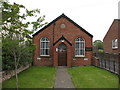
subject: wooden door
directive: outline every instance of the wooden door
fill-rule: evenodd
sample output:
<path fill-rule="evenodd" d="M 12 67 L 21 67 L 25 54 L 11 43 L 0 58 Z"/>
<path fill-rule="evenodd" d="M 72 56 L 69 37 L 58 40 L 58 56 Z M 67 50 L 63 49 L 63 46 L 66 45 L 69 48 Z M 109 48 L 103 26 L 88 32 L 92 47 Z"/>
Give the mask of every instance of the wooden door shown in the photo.
<path fill-rule="evenodd" d="M 67 66 L 67 48 L 65 44 L 63 43 L 59 45 L 58 52 L 58 65 L 61 66 Z"/>

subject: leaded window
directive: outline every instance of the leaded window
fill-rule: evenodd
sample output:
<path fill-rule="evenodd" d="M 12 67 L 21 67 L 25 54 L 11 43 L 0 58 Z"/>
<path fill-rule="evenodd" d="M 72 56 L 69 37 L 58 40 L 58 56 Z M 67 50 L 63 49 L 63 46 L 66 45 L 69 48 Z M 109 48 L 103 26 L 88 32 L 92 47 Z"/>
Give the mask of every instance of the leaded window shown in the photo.
<path fill-rule="evenodd" d="M 46 37 L 42 37 L 40 41 L 40 56 L 49 56 L 50 54 L 50 42 L 48 38 Z"/>
<path fill-rule="evenodd" d="M 75 56 L 82 57 L 85 55 L 85 42 L 83 38 L 77 38 L 75 41 Z"/>

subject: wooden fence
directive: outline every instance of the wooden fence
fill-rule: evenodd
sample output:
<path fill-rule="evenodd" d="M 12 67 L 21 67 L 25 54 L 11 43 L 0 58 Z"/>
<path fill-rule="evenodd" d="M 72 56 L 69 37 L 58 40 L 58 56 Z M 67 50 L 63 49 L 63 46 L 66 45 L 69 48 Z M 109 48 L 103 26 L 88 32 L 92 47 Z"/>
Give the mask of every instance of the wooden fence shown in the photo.
<path fill-rule="evenodd" d="M 119 74 L 119 69 L 118 56 L 117 54 L 113 54 L 103 53 L 94 53 L 93 56 L 93 65 L 107 70 L 116 74 Z"/>

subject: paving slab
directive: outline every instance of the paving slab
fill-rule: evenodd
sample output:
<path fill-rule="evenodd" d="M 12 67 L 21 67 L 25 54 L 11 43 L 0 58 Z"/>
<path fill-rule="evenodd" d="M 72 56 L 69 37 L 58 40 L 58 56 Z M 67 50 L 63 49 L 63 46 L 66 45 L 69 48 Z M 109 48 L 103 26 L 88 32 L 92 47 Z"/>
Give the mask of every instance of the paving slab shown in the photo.
<path fill-rule="evenodd" d="M 67 69 L 67 67 L 58 67 L 57 70 L 56 74 L 56 78 L 54 86 L 54 88 L 75 88 L 71 79 L 71 77 L 68 72 Z"/>

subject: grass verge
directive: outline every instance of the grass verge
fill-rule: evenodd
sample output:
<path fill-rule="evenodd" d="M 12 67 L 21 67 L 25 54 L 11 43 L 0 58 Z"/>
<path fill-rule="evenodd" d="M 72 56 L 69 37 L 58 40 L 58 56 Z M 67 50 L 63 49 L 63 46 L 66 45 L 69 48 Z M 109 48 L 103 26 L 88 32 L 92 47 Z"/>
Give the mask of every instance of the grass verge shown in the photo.
<path fill-rule="evenodd" d="M 28 69 L 22 72 L 18 75 L 19 81 L 19 88 L 53 88 L 54 84 L 56 69 L 53 67 L 45 67 L 33 66 Z M 12 77 L 11 79 L 4 81 L 2 85 L 3 85 L 3 88 L 14 88 L 16 87 L 15 82 L 16 84 L 15 77 Z"/>
<path fill-rule="evenodd" d="M 73 82 L 76 88 L 118 88 L 118 76 L 112 73 L 102 69 L 92 66 L 86 66 L 82 67 L 77 67 L 69 68 L 68 70 L 72 77 Z"/>

